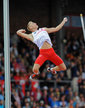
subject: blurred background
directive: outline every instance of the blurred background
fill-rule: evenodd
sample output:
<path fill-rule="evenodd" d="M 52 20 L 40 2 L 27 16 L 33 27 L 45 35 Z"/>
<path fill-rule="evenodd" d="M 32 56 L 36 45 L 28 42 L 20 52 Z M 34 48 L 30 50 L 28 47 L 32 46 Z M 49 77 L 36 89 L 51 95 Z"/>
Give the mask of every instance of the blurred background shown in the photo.
<path fill-rule="evenodd" d="M 11 108 L 85 108 L 85 44 L 83 36 L 82 28 L 81 26 L 80 13 L 82 13 L 84 17 L 84 23 L 85 21 L 85 1 L 83 0 L 23 0 L 10 0 L 10 64 L 11 70 L 10 68 L 11 84 Z M 53 47 L 55 51 L 64 61 L 67 67 L 67 71 L 61 71 L 56 75 L 51 75 L 53 74 L 47 72 L 47 67 L 49 66 L 53 67 L 55 65 L 50 62 L 51 61 L 46 61 L 40 69 L 40 71 L 41 75 L 39 80 L 34 81 L 30 81 L 29 78 L 30 74 L 32 74 L 32 69 L 34 62 L 36 59 L 39 53 L 39 51 L 36 45 L 27 40 L 17 36 L 16 33 L 17 30 L 22 28 L 27 30 L 27 24 L 29 20 L 36 22 L 39 26 L 40 27 L 54 27 L 58 25 L 63 19 L 64 17 L 68 17 L 68 21 L 60 31 L 56 33 L 50 34 L 53 43 Z M 0 108 L 4 108 L 4 45 L 3 26 L 3 0 L 0 0 Z M 28 30 L 27 33 L 29 33 Z"/>

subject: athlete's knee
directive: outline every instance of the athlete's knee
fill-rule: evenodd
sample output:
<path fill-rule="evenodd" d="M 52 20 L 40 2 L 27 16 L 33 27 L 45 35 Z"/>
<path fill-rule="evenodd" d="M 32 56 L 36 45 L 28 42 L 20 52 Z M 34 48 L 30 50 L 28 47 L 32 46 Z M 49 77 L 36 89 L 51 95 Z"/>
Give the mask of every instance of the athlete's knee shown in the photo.
<path fill-rule="evenodd" d="M 36 74 L 40 73 L 39 72 L 39 67 L 35 66 L 33 68 L 33 72 Z"/>
<path fill-rule="evenodd" d="M 65 64 L 64 63 L 60 65 L 61 70 L 65 71 L 67 69 Z"/>
<path fill-rule="evenodd" d="M 64 72 L 66 69 L 67 69 L 65 64 L 63 67 Z"/>
<path fill-rule="evenodd" d="M 65 63 L 62 67 L 63 70 L 65 71 L 67 69 Z"/>

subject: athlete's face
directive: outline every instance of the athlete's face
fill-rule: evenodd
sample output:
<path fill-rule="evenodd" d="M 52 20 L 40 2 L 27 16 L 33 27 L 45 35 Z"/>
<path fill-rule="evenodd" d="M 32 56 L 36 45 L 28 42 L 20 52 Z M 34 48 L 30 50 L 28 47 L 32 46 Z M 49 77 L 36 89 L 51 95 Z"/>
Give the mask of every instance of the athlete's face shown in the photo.
<path fill-rule="evenodd" d="M 35 30 L 38 29 L 38 25 L 34 22 L 30 21 L 32 22 L 29 22 L 29 29 L 32 31 L 34 28 Z"/>

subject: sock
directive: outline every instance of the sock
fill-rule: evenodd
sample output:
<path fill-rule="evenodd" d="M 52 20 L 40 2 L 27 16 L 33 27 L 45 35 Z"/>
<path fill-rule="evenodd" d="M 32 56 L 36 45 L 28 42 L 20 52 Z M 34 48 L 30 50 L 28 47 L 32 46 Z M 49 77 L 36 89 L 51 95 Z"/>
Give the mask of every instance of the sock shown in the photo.
<path fill-rule="evenodd" d="M 50 69 L 54 74 L 58 72 L 54 70 L 53 69 L 53 68 Z"/>
<path fill-rule="evenodd" d="M 40 70 L 38 73 L 33 73 L 36 75 L 40 74 Z"/>

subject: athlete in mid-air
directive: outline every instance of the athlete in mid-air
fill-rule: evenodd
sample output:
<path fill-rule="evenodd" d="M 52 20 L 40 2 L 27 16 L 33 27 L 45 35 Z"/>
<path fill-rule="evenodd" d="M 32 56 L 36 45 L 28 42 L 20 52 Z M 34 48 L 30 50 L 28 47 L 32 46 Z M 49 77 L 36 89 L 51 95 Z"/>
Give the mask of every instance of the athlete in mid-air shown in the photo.
<path fill-rule="evenodd" d="M 67 21 L 67 20 L 66 16 L 61 23 L 56 27 L 46 28 L 47 27 L 39 28 L 38 30 L 38 25 L 35 23 L 31 21 L 29 21 L 27 25 L 27 29 L 33 33 L 27 34 L 26 33 L 25 29 L 21 29 L 17 31 L 17 35 L 21 36 L 21 37 L 31 41 L 37 45 L 39 49 L 40 52 L 39 55 L 36 60 L 34 64 L 33 69 L 34 75 L 33 73 L 30 77 L 30 79 L 37 79 L 40 73 L 39 74 L 39 69 L 46 60 L 48 60 L 55 64 L 56 66 L 52 68 L 50 68 L 50 67 L 46 70 L 52 72 L 54 74 L 56 74 L 56 71 L 65 71 L 66 69 L 66 67 L 62 59 L 57 55 L 52 47 L 51 38 L 50 40 L 49 33 L 53 33 L 59 31 L 64 25 Z"/>

